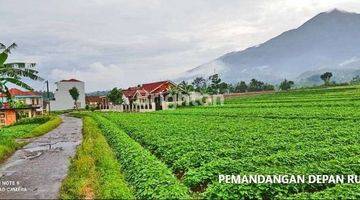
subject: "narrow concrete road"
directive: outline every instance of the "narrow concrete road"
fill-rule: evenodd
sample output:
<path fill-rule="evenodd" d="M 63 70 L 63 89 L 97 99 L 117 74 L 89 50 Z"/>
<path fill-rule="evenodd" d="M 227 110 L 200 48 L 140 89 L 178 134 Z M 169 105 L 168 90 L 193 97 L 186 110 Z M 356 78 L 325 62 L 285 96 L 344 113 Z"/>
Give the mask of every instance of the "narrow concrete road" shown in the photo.
<path fill-rule="evenodd" d="M 82 136 L 82 123 L 81 119 L 66 116 L 62 116 L 63 122 L 59 127 L 48 133 L 34 140 L 30 143 L 14 153 L 7 161 L 0 166 L 0 199 L 57 199 L 62 180 L 66 177 L 67 172 L 70 162 L 70 158 L 75 155 L 77 145 L 81 144 Z"/>

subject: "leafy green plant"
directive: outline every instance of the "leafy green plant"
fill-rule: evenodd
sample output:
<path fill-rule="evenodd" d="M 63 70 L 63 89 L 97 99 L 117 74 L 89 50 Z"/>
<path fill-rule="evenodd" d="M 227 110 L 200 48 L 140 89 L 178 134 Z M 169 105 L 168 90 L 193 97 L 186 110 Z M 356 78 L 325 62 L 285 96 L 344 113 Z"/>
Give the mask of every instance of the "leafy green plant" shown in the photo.
<path fill-rule="evenodd" d="M 121 168 L 124 173 L 126 180 L 134 189 L 136 198 L 143 199 L 189 199 L 188 191 L 186 187 L 177 181 L 175 177 L 167 167 L 148 151 L 132 139 L 122 130 L 118 128 L 115 124 L 96 114 L 91 114 L 99 125 L 108 141 L 110 145 L 115 151 L 118 159 L 121 165 Z"/>
<path fill-rule="evenodd" d="M 123 166 L 134 167 L 135 160 L 141 162 L 138 158 L 138 151 L 127 151 L 133 143 L 144 151 L 149 151 L 147 155 L 154 156 L 166 164 L 172 171 L 197 197 L 211 199 L 257 199 L 308 198 L 333 197 L 336 192 L 350 198 L 356 198 L 358 189 L 331 184 L 279 184 L 265 185 L 247 184 L 239 185 L 218 183 L 218 174 L 239 174 L 243 175 L 258 174 L 360 174 L 359 161 L 360 147 L 358 143 L 360 128 L 358 124 L 360 120 L 360 113 L 356 111 L 360 105 L 360 86 L 342 86 L 338 87 L 293 90 L 262 95 L 233 98 L 226 101 L 224 107 L 212 106 L 200 106 L 189 109 L 178 109 L 170 112 L 138 113 L 92 113 L 92 115 L 101 126 L 112 147 L 116 150 L 119 159 Z M 130 169 L 124 170 L 125 176 L 133 176 L 135 171 L 145 177 L 153 177 L 148 175 L 145 169 L 136 167 L 136 170 Z M 138 184 L 138 178 L 127 178 L 137 191 L 145 186 Z M 143 165 L 148 166 L 153 164 L 144 161 Z M 151 198 L 150 196 L 136 196 Z"/>
<path fill-rule="evenodd" d="M 18 46 L 14 43 L 7 47 L 4 44 L 0 43 L 0 50 L 2 51 L 0 54 L 0 93 L 2 93 L 6 95 L 8 99 L 12 98 L 9 92 L 8 85 L 9 84 L 13 84 L 18 86 L 29 90 L 33 90 L 33 88 L 21 80 L 21 78 L 28 78 L 34 80 L 43 80 L 42 78 L 38 76 L 38 71 L 34 69 L 35 67 L 35 63 L 23 63 L 19 62 L 11 63 L 6 63 L 8 56 L 11 52 L 13 49 L 17 47 Z"/>
<path fill-rule="evenodd" d="M 24 108 L 29 107 L 22 101 L 17 101 L 19 100 L 15 101 L 11 101 L 10 103 L 10 107 L 13 108 L 17 109 L 22 108 Z"/>
<path fill-rule="evenodd" d="M 68 175 L 62 184 L 60 195 L 61 199 L 83 199 L 87 198 L 96 199 L 134 199 L 134 197 L 131 190 L 126 183 L 123 176 L 119 170 L 120 166 L 116 159 L 115 155 L 110 148 L 100 130 L 93 119 L 89 117 L 84 117 L 83 141 L 81 145 L 77 150 L 76 156 L 72 160 Z"/>
<path fill-rule="evenodd" d="M 111 103 L 112 102 L 115 105 L 119 105 L 123 102 L 122 95 L 122 89 L 119 89 L 116 87 L 112 89 L 107 96 L 107 97 Z"/>

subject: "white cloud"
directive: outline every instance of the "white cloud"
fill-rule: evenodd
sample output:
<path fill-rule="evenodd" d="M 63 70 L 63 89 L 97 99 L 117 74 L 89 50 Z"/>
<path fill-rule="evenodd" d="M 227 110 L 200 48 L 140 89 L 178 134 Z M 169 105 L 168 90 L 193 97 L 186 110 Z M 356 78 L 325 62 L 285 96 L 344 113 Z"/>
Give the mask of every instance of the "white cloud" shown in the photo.
<path fill-rule="evenodd" d="M 107 65 L 98 62 L 89 65 L 88 69 L 77 69 L 67 70 L 56 68 L 51 70 L 50 77 L 54 80 L 58 80 L 74 78 L 85 82 L 87 88 L 109 88 L 115 85 L 121 86 L 125 86 L 128 81 L 130 81 L 122 69 L 118 66 L 113 64 Z"/>
<path fill-rule="evenodd" d="M 345 62 L 343 62 L 338 65 L 343 66 L 344 66 L 354 63 L 358 61 L 360 61 L 360 59 L 356 57 L 353 57 L 349 59 L 344 61 Z"/>

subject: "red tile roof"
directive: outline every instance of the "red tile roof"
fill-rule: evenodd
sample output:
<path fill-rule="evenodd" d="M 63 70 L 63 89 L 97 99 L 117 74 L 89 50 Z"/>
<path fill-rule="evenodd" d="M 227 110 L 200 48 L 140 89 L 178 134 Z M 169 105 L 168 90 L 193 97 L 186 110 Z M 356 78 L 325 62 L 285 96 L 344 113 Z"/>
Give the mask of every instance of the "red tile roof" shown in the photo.
<path fill-rule="evenodd" d="M 140 95 L 145 96 L 148 92 L 144 89 L 140 89 L 136 91 L 140 94 Z"/>
<path fill-rule="evenodd" d="M 123 91 L 124 96 L 125 96 L 128 98 L 132 98 L 135 94 L 137 91 L 143 96 L 147 94 L 153 94 L 165 91 L 168 88 L 162 87 L 168 83 L 172 83 L 169 81 L 160 81 L 158 82 L 148 83 L 140 85 L 136 87 L 129 87 L 128 89 L 124 90 Z"/>
<path fill-rule="evenodd" d="M 23 91 L 16 88 L 12 88 L 9 90 L 9 94 L 10 93 L 12 97 L 17 96 L 42 96 L 39 93 L 31 91 Z M 0 93 L 0 97 L 4 97 L 7 95 Z"/>
<path fill-rule="evenodd" d="M 137 90 L 137 87 L 130 87 L 126 90 L 123 90 L 123 95 L 124 95 L 128 98 L 129 98 L 133 97 Z"/>
<path fill-rule="evenodd" d="M 59 82 L 83 82 L 76 79 L 70 79 L 68 80 L 62 80 Z"/>
<path fill-rule="evenodd" d="M 161 86 L 163 84 L 168 82 L 170 81 L 159 81 L 161 82 L 147 83 L 142 85 L 142 89 L 143 89 L 149 92 L 150 93 L 154 90 Z"/>

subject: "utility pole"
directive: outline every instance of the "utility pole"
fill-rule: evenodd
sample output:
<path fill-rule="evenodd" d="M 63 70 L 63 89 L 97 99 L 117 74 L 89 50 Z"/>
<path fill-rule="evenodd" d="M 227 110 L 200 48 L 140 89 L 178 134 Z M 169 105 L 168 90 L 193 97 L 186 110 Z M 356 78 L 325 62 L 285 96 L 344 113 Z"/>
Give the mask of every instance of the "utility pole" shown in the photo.
<path fill-rule="evenodd" d="M 50 95 L 49 88 L 49 84 L 48 80 L 46 81 L 47 91 L 48 105 L 48 111 L 50 116 L 50 110 L 51 112 L 50 105 Z"/>

